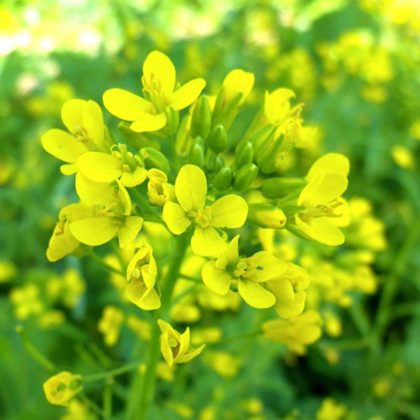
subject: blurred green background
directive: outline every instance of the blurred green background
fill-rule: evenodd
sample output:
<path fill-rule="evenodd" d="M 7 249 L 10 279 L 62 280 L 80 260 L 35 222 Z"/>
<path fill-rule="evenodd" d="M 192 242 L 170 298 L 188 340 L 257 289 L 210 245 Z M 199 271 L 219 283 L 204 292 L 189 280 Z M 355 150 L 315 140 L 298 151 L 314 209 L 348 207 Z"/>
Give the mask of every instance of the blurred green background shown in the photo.
<path fill-rule="evenodd" d="M 327 335 L 302 358 L 291 358 L 277 345 L 255 341 L 227 344 L 223 349 L 229 355 L 182 372 L 174 381 L 163 384 L 155 418 L 244 419 L 305 418 L 346 419 L 420 419 L 420 291 L 419 222 L 420 200 L 419 172 L 420 134 L 420 3 L 415 0 L 330 0 L 271 0 L 111 1 L 1 1 L 0 12 L 0 419 L 80 419 L 99 416 L 90 404 L 101 402 L 101 384 L 93 385 L 89 392 L 89 414 L 49 406 L 42 393 L 42 382 L 49 376 L 39 352 L 53 360 L 58 368 L 84 372 L 96 372 L 129 359 L 135 338 L 125 325 L 117 347 L 106 346 L 97 325 L 105 306 L 119 301 L 102 268 L 86 260 L 71 257 L 51 265 L 44 254 L 60 207 L 74 197 L 72 178 L 60 175 L 57 162 L 42 150 L 39 137 L 50 127 L 61 127 L 60 110 L 63 103 L 72 97 L 101 101 L 103 91 L 116 86 L 139 92 L 142 61 L 153 48 L 166 52 L 175 63 L 180 81 L 203 76 L 207 81 L 207 94 L 215 93 L 227 71 L 239 67 L 256 74 L 256 84 L 251 105 L 266 91 L 282 86 L 295 90 L 299 101 L 305 101 L 305 122 L 320 127 L 320 138 L 307 155 L 296 157 L 285 170 L 303 172 L 321 152 L 334 151 L 346 154 L 352 162 L 348 197 L 363 197 L 369 210 L 358 218 L 374 217 L 384 231 L 386 246 L 371 247 L 367 259 L 375 285 L 368 293 L 350 290 L 351 305 L 330 304 L 340 323 L 340 333 Z M 232 332 L 239 331 L 244 322 L 252 324 L 252 313 L 243 310 L 238 314 L 212 314 Z M 114 393 L 115 419 L 124 405 L 124 377 Z M 347 252 L 364 247 L 373 231 L 368 229 L 348 245 Z M 321 248 L 314 253 L 332 261 L 344 261 L 345 249 L 334 254 Z M 326 418 L 319 409 L 327 397 L 341 405 L 326 409 Z M 216 366 L 234 364 L 230 357 L 241 365 L 232 375 Z M 216 408 L 216 418 L 205 411 L 210 400 Z M 23 333 L 16 333 L 16 326 L 23 326 Z M 112 128 L 117 124 L 107 116 Z"/>

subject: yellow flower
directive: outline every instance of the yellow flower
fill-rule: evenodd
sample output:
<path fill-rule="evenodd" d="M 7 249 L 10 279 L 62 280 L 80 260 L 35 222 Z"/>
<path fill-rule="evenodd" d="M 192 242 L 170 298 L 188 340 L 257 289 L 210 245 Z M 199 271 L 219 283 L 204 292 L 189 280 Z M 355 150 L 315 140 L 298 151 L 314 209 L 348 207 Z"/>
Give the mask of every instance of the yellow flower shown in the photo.
<path fill-rule="evenodd" d="M 85 177 L 92 181 L 97 182 L 108 183 L 118 179 L 126 187 L 134 187 L 144 182 L 147 177 L 147 170 L 145 169 L 143 159 L 138 155 L 136 155 L 127 150 L 127 146 L 123 144 L 119 144 L 113 146 L 110 154 L 95 151 L 86 153 L 78 158 L 77 163 L 79 170 Z"/>
<path fill-rule="evenodd" d="M 415 166 L 415 160 L 414 156 L 409 149 L 403 146 L 399 145 L 396 145 L 391 148 L 391 153 L 392 157 L 396 164 L 404 169 L 413 169 Z"/>
<path fill-rule="evenodd" d="M 342 244 L 345 240 L 344 235 L 339 228 L 349 224 L 348 207 L 346 202 L 341 197 L 348 185 L 347 177 L 349 170 L 349 160 L 343 155 L 335 153 L 329 153 L 317 160 L 310 169 L 306 178 L 307 184 L 300 193 L 297 203 L 303 210 L 298 212 L 295 218 L 295 223 L 299 231 L 309 238 L 331 246 L 336 246 Z"/>
<path fill-rule="evenodd" d="M 266 117 L 270 124 L 277 126 L 283 122 L 290 110 L 290 99 L 294 98 L 295 94 L 292 90 L 284 88 L 279 88 L 270 93 L 268 92 L 265 93 L 264 109 L 264 113 Z"/>
<path fill-rule="evenodd" d="M 223 351 L 213 351 L 206 354 L 204 360 L 206 364 L 210 367 L 219 375 L 224 378 L 231 378 L 237 375 L 241 367 L 242 363 L 239 357 L 233 355 L 227 352 Z"/>
<path fill-rule="evenodd" d="M 110 143 L 104 123 L 102 111 L 98 104 L 92 100 L 71 99 L 64 103 L 61 113 L 61 117 L 64 124 L 69 132 L 59 129 L 53 129 L 49 130 L 42 136 L 41 141 L 43 148 L 50 154 L 60 160 L 67 163 L 61 166 L 61 172 L 66 175 L 70 175 L 77 172 L 77 159 L 86 152 L 94 150 L 106 150 Z"/>
<path fill-rule="evenodd" d="M 176 85 L 176 70 L 171 60 L 164 54 L 158 51 L 153 51 L 147 57 L 143 65 L 143 75 L 142 79 L 143 89 L 146 99 L 122 89 L 111 89 L 105 92 L 103 98 L 104 104 L 110 113 L 123 120 L 131 122 L 130 129 L 136 132 L 149 132 L 159 130 L 165 126 L 167 122 L 167 117 L 165 112 L 168 106 L 177 112 L 191 105 L 197 98 L 205 87 L 206 83 L 204 79 L 198 78 L 190 81 L 178 88 Z"/>
<path fill-rule="evenodd" d="M 156 282 L 157 272 L 157 267 L 156 262 L 153 256 L 153 249 L 147 244 L 143 244 L 130 261 L 127 268 L 127 276 L 128 284 L 126 287 L 126 296 L 130 301 L 142 309 L 147 310 L 159 309 L 161 303 L 160 298 L 154 287 Z"/>
<path fill-rule="evenodd" d="M 195 229 L 191 241 L 191 246 L 194 253 L 203 256 L 212 256 L 217 255 L 225 244 L 224 240 L 218 232 L 217 228 L 239 228 L 245 223 L 248 210 L 247 202 L 238 195 L 230 194 L 216 200 L 213 204 L 206 206 L 207 182 L 205 174 L 199 167 L 189 164 L 183 166 L 179 172 L 175 184 L 175 195 L 178 202 L 167 202 L 163 209 L 163 219 L 171 232 L 176 235 L 183 234 L 192 223 Z"/>
<path fill-rule="evenodd" d="M 160 345 L 161 352 L 165 360 L 170 366 L 176 363 L 187 363 L 201 353 L 205 346 L 204 344 L 195 349 L 190 347 L 190 331 L 188 327 L 182 335 L 177 331 L 168 323 L 160 319 L 158 321 L 161 332 Z"/>
<path fill-rule="evenodd" d="M 285 344 L 292 351 L 298 354 L 305 354 L 305 346 L 313 343 L 319 339 L 321 335 L 321 319 L 319 313 L 315 311 L 308 311 L 295 318 L 284 320 L 279 319 L 267 321 L 263 325 L 263 331 L 265 338 L 271 341 Z"/>
<path fill-rule="evenodd" d="M 71 400 L 68 405 L 66 414 L 59 419 L 62 420 L 81 420 L 79 419 L 88 420 L 97 420 L 97 418 L 94 414 L 90 412 L 88 407 L 80 401 L 76 400 Z"/>
<path fill-rule="evenodd" d="M 316 420 L 343 420 L 346 416 L 347 410 L 346 406 L 337 402 L 331 398 L 327 398 L 323 400 L 323 401 L 321 406 L 316 414 Z"/>
<path fill-rule="evenodd" d="M 124 320 L 124 316 L 121 310 L 113 306 L 107 306 L 104 310 L 101 318 L 98 324 L 98 329 L 104 336 L 104 341 L 107 346 L 113 346 L 117 343 L 120 333 L 121 326 Z"/>
<path fill-rule="evenodd" d="M 115 185 L 102 183 L 95 183 L 90 181 L 79 174 L 76 178 L 76 189 L 81 201 L 79 206 L 84 206 L 86 210 L 86 214 L 81 218 L 70 223 L 69 228 L 72 235 L 82 243 L 92 246 L 98 246 L 110 241 L 113 237 L 118 236 L 120 248 L 123 248 L 134 241 L 142 227 L 143 221 L 142 217 L 131 215 L 132 211 L 132 205 L 130 197 L 127 191 L 121 183 L 117 182 Z"/>
<path fill-rule="evenodd" d="M 175 197 L 174 186 L 168 182 L 167 175 L 162 171 L 158 169 L 153 168 L 148 171 L 148 175 L 149 181 L 147 187 L 147 192 L 150 203 L 157 205 L 162 206 L 167 202 L 173 200 Z"/>
<path fill-rule="evenodd" d="M 303 268 L 291 263 L 287 263 L 285 272 L 279 276 L 267 282 L 267 288 L 275 295 L 276 299 L 275 309 L 279 316 L 286 319 L 295 317 L 302 313 L 304 309 L 306 298 L 306 290 L 309 286 L 309 277 L 307 273 Z"/>
<path fill-rule="evenodd" d="M 77 204 L 70 204 L 62 209 L 59 214 L 58 221 L 55 227 L 52 235 L 50 239 L 46 253 L 47 258 L 51 263 L 59 260 L 65 256 L 71 254 L 79 247 L 80 243 L 71 233 L 68 225 L 73 221 L 83 217 L 86 212 L 84 207 Z"/>
<path fill-rule="evenodd" d="M 225 248 L 216 260 L 207 262 L 203 267 L 202 274 L 202 278 L 205 285 L 214 292 L 223 295 L 227 294 L 232 283 L 237 285 L 238 291 L 242 298 L 251 306 L 257 308 L 267 308 L 273 306 L 276 301 L 276 297 L 260 283 L 266 282 L 284 273 L 286 269 L 286 265 L 269 253 L 265 251 L 258 252 L 251 257 L 243 258 L 239 257 L 238 249 L 239 235 L 237 235 Z"/>
<path fill-rule="evenodd" d="M 73 374 L 67 371 L 63 371 L 53 376 L 46 381 L 43 385 L 44 392 L 49 403 L 54 405 L 58 405 L 67 406 L 69 401 L 82 390 L 82 376 Z"/>
<path fill-rule="evenodd" d="M 212 120 L 213 127 L 221 123 L 227 130 L 231 126 L 234 120 L 252 89 L 255 78 L 253 74 L 240 69 L 234 69 L 227 74 L 224 80 L 221 88 L 217 95 L 213 111 Z"/>
<path fill-rule="evenodd" d="M 39 287 L 33 284 L 28 284 L 18 288 L 13 288 L 10 295 L 10 299 L 14 306 L 16 317 L 19 319 L 24 320 L 33 315 L 39 315 L 44 311 L 44 307 Z"/>

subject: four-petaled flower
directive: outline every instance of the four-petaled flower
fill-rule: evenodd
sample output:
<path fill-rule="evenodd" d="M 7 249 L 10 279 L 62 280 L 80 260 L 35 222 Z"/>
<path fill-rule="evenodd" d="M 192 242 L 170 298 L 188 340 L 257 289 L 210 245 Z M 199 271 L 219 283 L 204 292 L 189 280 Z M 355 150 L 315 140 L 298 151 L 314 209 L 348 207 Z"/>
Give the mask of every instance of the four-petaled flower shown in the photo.
<path fill-rule="evenodd" d="M 347 176 L 349 172 L 349 160 L 343 155 L 335 153 L 328 153 L 320 158 L 313 164 L 308 173 L 306 178 L 307 184 L 300 193 L 297 203 L 302 209 L 295 215 L 295 223 L 300 232 L 312 239 L 331 246 L 336 246 L 342 244 L 345 239 L 344 235 L 339 228 L 349 225 L 348 206 L 341 196 L 347 188 L 348 183 Z"/>
<path fill-rule="evenodd" d="M 67 371 L 63 371 L 49 378 L 43 385 L 44 392 L 47 399 L 49 403 L 56 405 L 67 406 L 69 401 L 82 390 L 82 376 L 73 374 Z"/>
<path fill-rule="evenodd" d="M 123 248 L 134 241 L 142 227 L 143 223 L 143 217 L 132 215 L 132 205 L 130 197 L 127 191 L 122 184 L 117 181 L 115 185 L 103 183 L 95 183 L 86 179 L 80 173 L 76 178 L 76 189 L 81 201 L 81 202 L 73 207 L 70 216 L 73 220 L 68 224 L 70 233 L 80 242 L 92 246 L 102 245 L 118 235 L 120 248 Z M 78 213 L 77 217 L 71 217 L 76 212 Z"/>
<path fill-rule="evenodd" d="M 104 124 L 102 111 L 98 104 L 92 100 L 71 99 L 64 103 L 61 113 L 61 117 L 64 124 L 69 132 L 59 129 L 50 129 L 42 136 L 41 141 L 43 148 L 50 154 L 60 160 L 67 163 L 61 166 L 61 172 L 65 175 L 70 175 L 77 172 L 77 161 L 80 156 L 90 151 L 96 151 L 107 150 L 110 144 L 106 128 Z"/>
<path fill-rule="evenodd" d="M 123 120 L 131 122 L 130 129 L 136 132 L 150 132 L 159 130 L 166 126 L 167 120 L 166 111 L 168 107 L 176 111 L 181 110 L 191 105 L 198 97 L 206 85 L 205 79 L 197 78 L 190 81 L 180 87 L 177 87 L 176 80 L 176 70 L 171 60 L 164 54 L 158 51 L 153 51 L 147 57 L 143 65 L 143 75 L 142 79 L 143 89 L 146 99 L 123 89 L 114 88 L 106 91 L 103 97 L 104 104 L 110 113 Z"/>
<path fill-rule="evenodd" d="M 160 344 L 161 353 L 167 363 L 171 366 L 175 363 L 187 363 L 201 353 L 205 346 L 204 344 L 195 349 L 191 348 L 190 339 L 190 330 L 188 326 L 182 334 L 177 331 L 168 323 L 160 319 L 159 318 L 158 324 L 161 331 Z"/>
<path fill-rule="evenodd" d="M 175 181 L 175 196 L 178 202 L 166 202 L 163 209 L 163 219 L 172 233 L 178 235 L 186 231 L 189 226 L 193 225 L 195 229 L 191 241 L 191 246 L 194 253 L 203 256 L 216 256 L 225 245 L 225 241 L 216 229 L 223 228 L 239 228 L 245 223 L 248 210 L 247 202 L 240 196 L 233 194 L 229 194 L 218 199 L 212 205 L 206 205 L 207 189 L 207 181 L 204 172 L 197 166 L 188 164 L 181 168 Z"/>
<path fill-rule="evenodd" d="M 205 285 L 214 292 L 223 295 L 227 294 L 232 284 L 236 284 L 239 293 L 246 303 L 255 308 L 268 308 L 272 306 L 276 303 L 276 296 L 265 287 L 262 284 L 283 274 L 286 270 L 287 265 L 268 252 L 262 251 L 256 253 L 250 257 L 240 258 L 238 250 L 239 235 L 237 235 L 220 254 L 216 260 L 207 262 L 203 267 L 202 272 L 202 278 Z"/>
<path fill-rule="evenodd" d="M 142 309 L 147 310 L 152 310 L 157 309 L 161 306 L 160 298 L 154 287 L 156 283 L 157 273 L 157 265 L 154 257 L 152 248 L 147 244 L 143 244 L 130 261 L 127 268 L 127 279 L 128 283 L 126 287 L 126 296 L 130 301 Z"/>

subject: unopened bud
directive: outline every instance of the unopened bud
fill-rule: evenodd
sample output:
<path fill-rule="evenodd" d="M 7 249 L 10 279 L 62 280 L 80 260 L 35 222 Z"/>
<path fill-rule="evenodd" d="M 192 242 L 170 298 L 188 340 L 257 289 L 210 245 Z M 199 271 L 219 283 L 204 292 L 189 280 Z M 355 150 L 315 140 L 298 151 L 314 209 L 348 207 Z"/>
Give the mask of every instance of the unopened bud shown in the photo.
<path fill-rule="evenodd" d="M 235 175 L 234 186 L 235 189 L 241 191 L 246 189 L 251 186 L 253 182 L 254 182 L 258 175 L 258 167 L 252 163 L 248 163 L 241 168 Z"/>
<path fill-rule="evenodd" d="M 295 178 L 291 178 L 276 177 L 272 178 L 268 178 L 263 181 L 261 187 L 261 191 L 264 196 L 268 198 L 279 198 L 298 190 L 304 185 L 305 181 L 303 179 Z"/>
<path fill-rule="evenodd" d="M 267 203 L 252 203 L 248 205 L 249 211 L 248 216 L 248 220 L 260 227 L 265 228 L 282 229 L 285 225 L 287 220 L 286 216 L 283 211 L 279 208 Z"/>
<path fill-rule="evenodd" d="M 223 166 L 220 170 L 216 175 L 214 183 L 217 190 L 222 191 L 228 190 L 232 185 L 233 177 L 232 169 L 228 166 Z"/>
<path fill-rule="evenodd" d="M 166 107 L 165 113 L 167 118 L 167 124 L 165 128 L 165 129 L 170 135 L 175 133 L 177 131 L 179 124 L 179 111 L 177 111 L 170 107 Z"/>
<path fill-rule="evenodd" d="M 196 137 L 198 138 L 194 139 L 189 154 L 189 161 L 190 163 L 200 167 L 204 167 L 205 158 L 204 153 L 204 148 L 202 139 L 200 137 Z"/>
<path fill-rule="evenodd" d="M 189 132 L 188 127 L 188 116 L 184 116 L 182 119 L 177 132 L 175 140 L 175 149 L 178 156 L 182 157 L 186 157 L 190 150 L 192 143 L 192 139 Z"/>
<path fill-rule="evenodd" d="M 224 126 L 219 124 L 213 128 L 207 141 L 209 146 L 215 153 L 219 153 L 225 151 L 228 146 L 228 138 L 227 133 Z"/>
<path fill-rule="evenodd" d="M 201 96 L 195 104 L 191 119 L 191 134 L 193 137 L 200 136 L 204 139 L 207 137 L 210 131 L 211 123 L 211 111 L 207 96 Z"/>
<path fill-rule="evenodd" d="M 161 170 L 167 174 L 171 173 L 170 172 L 170 165 L 168 159 L 159 151 L 151 147 L 146 147 L 139 150 L 144 162 L 147 169 L 156 168 Z"/>
<path fill-rule="evenodd" d="M 235 158 L 235 167 L 240 168 L 245 165 L 249 163 L 252 163 L 254 154 L 253 150 L 253 146 L 251 142 L 245 141 L 246 142 L 241 142 L 236 149 Z"/>

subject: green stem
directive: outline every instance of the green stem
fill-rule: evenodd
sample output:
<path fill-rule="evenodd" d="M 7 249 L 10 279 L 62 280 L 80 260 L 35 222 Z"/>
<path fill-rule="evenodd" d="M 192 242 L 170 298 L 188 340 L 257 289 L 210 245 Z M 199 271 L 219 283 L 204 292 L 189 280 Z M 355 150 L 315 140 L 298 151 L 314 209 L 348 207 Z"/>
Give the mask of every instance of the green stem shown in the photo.
<path fill-rule="evenodd" d="M 151 336 L 147 351 L 145 362 L 146 369 L 144 373 L 136 375 L 132 385 L 127 410 L 127 418 L 130 420 L 147 420 L 149 408 L 153 398 L 156 379 L 156 371 L 160 355 L 159 342 L 160 332 L 157 320 L 166 316 L 171 304 L 171 299 L 176 282 L 179 277 L 180 269 L 187 249 L 189 244 L 190 236 L 185 234 L 177 238 L 175 251 L 173 255 L 172 260 L 162 284 L 161 307 L 154 313 Z"/>
<path fill-rule="evenodd" d="M 124 273 L 120 270 L 119 270 L 112 266 L 104 262 L 102 258 L 95 254 L 95 253 L 92 252 L 88 255 L 97 262 L 104 268 L 109 271 L 120 275 L 124 277 L 125 277 Z"/>
<path fill-rule="evenodd" d="M 105 384 L 103 394 L 103 405 L 104 419 L 109 420 L 111 420 L 112 416 L 112 404 L 113 384 L 113 380 L 112 378 L 108 378 Z"/>
<path fill-rule="evenodd" d="M 86 382 L 93 382 L 121 375 L 132 371 L 140 367 L 140 361 L 136 362 L 130 363 L 115 369 L 107 371 L 94 374 L 84 375 L 83 376 L 83 381 Z"/>
<path fill-rule="evenodd" d="M 23 346 L 30 356 L 39 364 L 44 368 L 49 371 L 55 371 L 56 369 L 55 365 L 35 347 L 29 340 L 25 335 L 24 331 L 22 327 L 16 327 L 16 331 L 21 337 Z"/>
<path fill-rule="evenodd" d="M 420 230 L 420 221 L 416 221 L 418 222 L 411 227 L 399 251 L 394 260 L 392 268 L 389 275 L 386 279 L 383 287 L 378 309 L 373 336 L 372 349 L 376 352 L 379 350 L 380 344 L 389 321 L 390 321 L 392 315 L 391 307 L 394 296 L 397 291 L 399 281 L 402 274 L 403 274 L 412 251 L 419 236 Z"/>
<path fill-rule="evenodd" d="M 236 336 L 228 337 L 227 338 L 213 344 L 223 344 L 232 342 L 242 340 L 253 338 L 258 336 L 262 334 L 262 330 L 258 330 L 245 334 Z"/>

